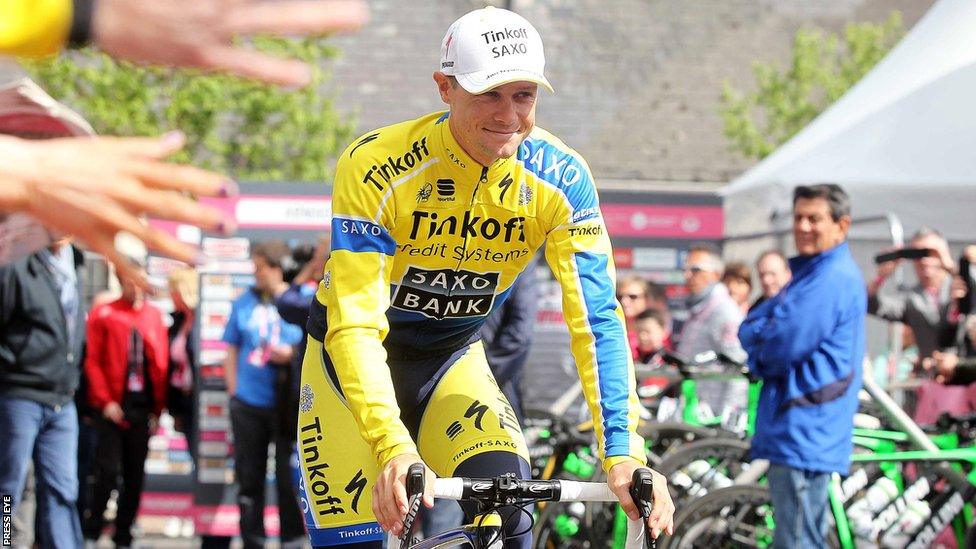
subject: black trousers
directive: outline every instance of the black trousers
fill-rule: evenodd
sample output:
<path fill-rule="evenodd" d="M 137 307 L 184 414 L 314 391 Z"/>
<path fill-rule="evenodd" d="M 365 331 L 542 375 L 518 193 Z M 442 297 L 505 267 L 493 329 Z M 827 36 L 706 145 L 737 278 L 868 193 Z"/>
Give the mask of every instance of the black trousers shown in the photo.
<path fill-rule="evenodd" d="M 128 418 L 131 426 L 122 428 L 102 417 L 93 419 L 97 433 L 97 448 L 93 464 L 93 489 L 89 507 L 85 513 L 83 531 L 86 539 L 97 540 L 106 525 L 103 516 L 113 488 L 119 490 L 117 515 L 115 521 L 116 530 L 113 539 L 116 545 L 132 545 L 131 527 L 137 515 L 145 476 L 145 462 L 148 452 L 148 442 L 150 437 L 148 413 L 137 419 Z"/>
<path fill-rule="evenodd" d="M 289 460 L 291 452 L 291 442 L 283 437 L 279 426 L 280 420 L 275 410 L 251 406 L 235 398 L 231 398 L 230 411 L 234 440 L 235 475 L 238 486 L 238 502 L 240 510 L 240 530 L 245 549 L 263 548 L 266 536 L 263 520 L 264 516 L 266 473 L 269 444 L 275 443 L 275 480 L 281 532 L 281 541 L 283 548 L 305 540 L 305 528 L 294 486 Z"/>

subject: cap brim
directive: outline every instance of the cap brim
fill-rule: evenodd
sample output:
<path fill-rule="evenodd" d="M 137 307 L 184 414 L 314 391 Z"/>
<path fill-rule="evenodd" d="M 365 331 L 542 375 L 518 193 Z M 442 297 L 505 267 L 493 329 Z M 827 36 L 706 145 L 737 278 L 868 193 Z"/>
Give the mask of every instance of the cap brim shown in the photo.
<path fill-rule="evenodd" d="M 511 70 L 510 71 L 496 72 L 490 77 L 485 77 L 480 73 L 472 73 L 455 75 L 457 82 L 468 92 L 475 95 L 484 93 L 498 86 L 514 82 L 524 81 L 533 82 L 549 90 L 549 92 L 554 93 L 554 89 L 544 75 L 529 71 Z"/>

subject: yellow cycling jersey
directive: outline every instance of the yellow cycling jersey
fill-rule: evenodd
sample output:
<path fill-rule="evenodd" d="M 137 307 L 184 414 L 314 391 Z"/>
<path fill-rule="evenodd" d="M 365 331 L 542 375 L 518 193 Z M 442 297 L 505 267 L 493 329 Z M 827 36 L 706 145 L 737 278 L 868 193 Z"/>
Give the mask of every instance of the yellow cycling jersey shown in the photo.
<path fill-rule="evenodd" d="M 547 261 L 562 287 L 564 313 L 572 339 L 572 350 L 595 423 L 599 445 L 607 468 L 629 456 L 644 462 L 643 440 L 635 433 L 639 407 L 622 311 L 615 299 L 615 275 L 609 238 L 605 229 L 592 176 L 583 158 L 545 130 L 536 127 L 514 155 L 484 168 L 463 151 L 449 129 L 449 113 L 437 113 L 376 130 L 355 141 L 339 157 L 332 204 L 332 252 L 316 296 L 325 310 L 325 347 L 335 367 L 341 391 L 359 427 L 381 465 L 399 454 L 418 451 L 401 419 L 387 361 L 449 354 L 474 340 L 487 315 L 505 299 L 514 280 L 544 244 Z"/>
<path fill-rule="evenodd" d="M 0 53 L 27 57 L 49 55 L 55 53 L 61 49 L 67 40 L 72 20 L 72 0 L 0 0 Z"/>

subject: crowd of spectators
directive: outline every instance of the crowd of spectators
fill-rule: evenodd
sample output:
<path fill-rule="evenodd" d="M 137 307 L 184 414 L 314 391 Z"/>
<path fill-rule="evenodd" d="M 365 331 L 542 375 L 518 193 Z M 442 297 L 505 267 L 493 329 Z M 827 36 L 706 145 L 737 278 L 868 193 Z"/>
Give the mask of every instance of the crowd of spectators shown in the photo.
<path fill-rule="evenodd" d="M 976 258 L 976 245 L 966 246 L 956 261 L 944 236 L 935 229 L 921 227 L 904 247 L 927 251 L 924 257 L 878 262 L 874 275 L 865 283 L 868 315 L 897 324 L 900 337 L 870 358 L 874 382 L 896 392 L 896 400 L 911 409 L 916 401 L 916 392 L 936 401 L 929 405 L 957 412 L 960 406 L 971 408 L 976 401 L 966 393 L 948 401 L 965 398 L 966 402 L 955 407 L 944 401 L 946 393 L 932 390 L 933 385 L 968 385 L 976 380 L 976 315 L 972 305 L 976 271 L 968 267 Z M 788 287 L 792 276 L 789 259 L 779 249 L 761 252 L 752 267 L 743 261 L 724 263 L 716 249 L 706 245 L 693 245 L 686 254 L 682 267 L 685 283 L 682 298 L 667 299 L 665 286 L 629 272 L 618 279 L 617 296 L 627 321 L 628 335 L 635 363 L 661 365 L 661 353 L 668 352 L 689 362 L 707 350 L 737 360 L 746 360 L 737 333 L 744 316 Z M 708 407 L 703 412 L 713 414 L 744 405 L 743 394 L 724 383 L 712 387 L 710 383 L 700 383 L 699 395 Z M 905 262 L 911 263 L 912 283 L 896 283 L 894 273 Z M 672 321 L 679 311 L 686 311 L 686 321 Z M 916 419 L 930 420 L 933 413 L 924 413 Z"/>

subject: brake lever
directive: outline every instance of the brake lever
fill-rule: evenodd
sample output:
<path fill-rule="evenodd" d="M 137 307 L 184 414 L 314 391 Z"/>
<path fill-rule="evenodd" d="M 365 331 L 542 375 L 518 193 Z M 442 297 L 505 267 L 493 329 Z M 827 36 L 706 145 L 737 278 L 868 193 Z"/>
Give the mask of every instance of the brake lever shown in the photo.
<path fill-rule="evenodd" d="M 409 468 L 406 477 L 405 486 L 408 498 L 408 511 L 403 523 L 403 529 L 399 537 L 401 547 L 406 548 L 410 547 L 414 543 L 413 535 L 425 487 L 425 466 L 421 463 L 413 463 Z"/>
<path fill-rule="evenodd" d="M 656 539 L 651 537 L 650 529 L 647 523 L 648 518 L 652 509 L 653 495 L 653 482 L 650 470 L 642 467 L 634 471 L 630 488 L 630 495 L 640 514 L 642 526 L 644 531 L 644 545 L 645 549 L 657 549 Z"/>

